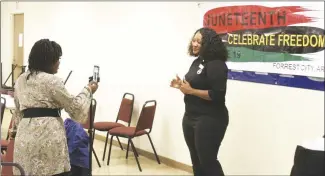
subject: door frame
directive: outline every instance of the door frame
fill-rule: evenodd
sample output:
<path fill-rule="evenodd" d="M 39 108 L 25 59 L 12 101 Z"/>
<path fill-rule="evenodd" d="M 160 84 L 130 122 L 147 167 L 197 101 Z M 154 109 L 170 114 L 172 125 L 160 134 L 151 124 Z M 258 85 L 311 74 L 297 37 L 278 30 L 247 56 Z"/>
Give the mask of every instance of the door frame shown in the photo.
<path fill-rule="evenodd" d="M 11 42 L 10 47 L 11 55 L 10 53 L 11 58 L 10 61 L 11 65 L 10 74 L 12 71 L 11 80 L 12 89 L 14 86 L 13 64 L 14 50 L 14 31 L 15 23 L 14 16 L 17 15 L 23 14 L 24 16 L 24 22 L 23 39 L 23 45 L 24 49 L 23 54 L 23 65 L 21 66 L 24 66 L 25 60 L 25 27 L 25 13 L 21 10 L 17 9 L 17 6 L 16 9 L 11 12 L 10 15 L 10 34 L 11 38 L 10 40 Z"/>

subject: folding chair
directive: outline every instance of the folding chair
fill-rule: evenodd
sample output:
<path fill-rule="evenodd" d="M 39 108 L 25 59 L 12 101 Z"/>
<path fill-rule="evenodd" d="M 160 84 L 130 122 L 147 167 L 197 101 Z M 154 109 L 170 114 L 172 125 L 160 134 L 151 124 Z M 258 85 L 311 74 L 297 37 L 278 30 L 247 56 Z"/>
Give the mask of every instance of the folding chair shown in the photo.
<path fill-rule="evenodd" d="M 94 123 L 94 133 L 95 135 L 95 130 L 107 132 L 105 143 L 104 151 L 102 160 L 104 161 L 105 157 L 108 140 L 109 132 L 112 129 L 117 127 L 121 127 L 126 126 L 120 123 L 121 121 L 127 123 L 129 127 L 130 125 L 133 111 L 134 103 L 134 95 L 130 93 L 125 93 L 122 98 L 119 111 L 115 122 L 98 122 Z M 117 138 L 121 149 L 123 150 L 123 148 L 118 137 Z M 127 95 L 131 96 L 130 97 L 130 99 L 126 98 Z"/>
<path fill-rule="evenodd" d="M 9 129 L 13 128 L 12 127 L 13 119 L 12 117 L 11 119 L 8 130 L 6 140 L 2 139 L 1 140 L 1 152 L 2 154 L 5 150 L 6 151 L 10 141 L 9 140 Z"/>
<path fill-rule="evenodd" d="M 2 124 L 4 116 L 4 114 L 6 107 L 6 99 L 3 97 L 1 97 L 0 109 L 1 123 Z"/>
<path fill-rule="evenodd" d="M 92 141 L 95 141 L 94 140 L 94 128 L 90 129 L 90 123 L 92 123 L 93 125 L 94 121 L 96 112 L 97 102 L 95 99 L 90 100 L 92 101 L 92 113 L 91 115 L 89 111 L 89 116 L 86 122 L 87 123 L 82 124 L 83 128 L 87 130 L 93 130 L 92 131 L 92 136 L 88 136 L 92 138 Z M 96 153 L 93 147 L 93 145 L 92 145 L 91 145 L 91 149 L 94 155 L 98 165 L 99 165 L 100 168 L 101 166 Z M 90 115 L 92 118 L 92 122 L 90 122 Z M 89 131 L 88 132 L 89 135 Z M 94 143 L 92 142 L 92 144 Z"/>
<path fill-rule="evenodd" d="M 17 167 L 19 169 L 20 173 L 21 176 L 25 176 L 26 175 L 23 168 L 18 164 L 17 163 L 13 163 L 14 143 L 14 140 L 9 140 L 9 130 L 8 131 L 8 132 L 6 140 L 2 140 L 1 138 L 1 145 L 0 143 L 1 149 L 1 153 L 6 150 L 6 154 L 1 154 L 1 167 L 2 165 L 1 171 L 1 175 L 4 176 L 13 176 L 13 167 Z M 1 127 L 2 122 L 6 106 L 6 99 L 2 97 L 1 96 L 1 100 L 3 103 L 1 102 L 1 107 L 0 105 L 1 110 L 0 113 L 1 117 L 0 126 Z M 11 119 L 9 127 L 9 129 L 13 126 L 12 125 L 13 120 Z"/>
<path fill-rule="evenodd" d="M 158 164 L 160 164 L 160 161 L 150 136 L 152 129 L 157 104 L 155 100 L 149 100 L 151 101 L 146 101 L 143 106 L 137 123 L 136 127 L 117 127 L 110 130 L 109 133 L 111 135 L 109 152 L 108 157 L 107 165 L 109 165 L 110 157 L 111 153 L 112 141 L 114 136 L 128 138 L 128 144 L 127 149 L 126 158 L 128 157 L 129 145 L 130 143 L 139 169 L 142 173 L 142 170 L 138 160 L 138 154 L 132 140 L 133 138 L 141 136 L 146 134 L 148 137 L 153 150 Z M 146 106 L 150 103 L 154 104 L 150 106 Z"/>
<path fill-rule="evenodd" d="M 2 164 L 1 176 L 13 176 L 13 166 L 17 167 L 19 169 L 21 176 L 25 176 L 25 174 L 24 170 L 19 164 L 15 163 L 13 163 L 14 145 L 14 140 L 10 140 L 7 151 L 5 155 L 1 156 L 1 166 Z"/>
<path fill-rule="evenodd" d="M 4 116 L 4 114 L 6 106 L 6 99 L 3 97 L 1 97 L 0 108 L 0 113 L 1 123 L 0 123 L 1 125 L 2 124 Z M 6 149 L 9 143 L 10 142 L 5 141 L 7 140 L 2 140 L 1 138 L 1 144 L 0 142 L 1 149 L 1 153 Z M 0 129 L 2 126 L 0 125 Z"/>

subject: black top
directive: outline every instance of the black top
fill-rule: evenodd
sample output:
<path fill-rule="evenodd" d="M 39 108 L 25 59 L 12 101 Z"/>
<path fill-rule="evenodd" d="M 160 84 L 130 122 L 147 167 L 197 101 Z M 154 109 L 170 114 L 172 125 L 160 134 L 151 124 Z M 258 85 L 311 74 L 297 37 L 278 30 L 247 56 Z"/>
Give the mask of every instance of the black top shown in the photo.
<path fill-rule="evenodd" d="M 188 72 L 185 76 L 185 78 L 190 84 L 192 88 L 203 90 L 208 90 L 209 95 L 212 100 L 206 100 L 194 95 L 185 95 L 184 100 L 186 113 L 187 113 L 193 116 L 207 115 L 210 116 L 217 116 L 221 118 L 228 119 L 228 112 L 225 103 L 225 98 L 227 86 L 227 82 L 228 68 L 225 62 L 218 60 L 204 61 L 199 58 L 194 60 Z M 201 63 L 204 66 L 202 70 L 200 67 Z"/>
<path fill-rule="evenodd" d="M 325 172 L 324 171 L 324 163 L 325 165 L 324 158 L 324 151 L 320 151 L 308 149 L 301 146 L 297 146 L 294 157 L 294 164 L 291 170 L 290 176 L 324 176 Z"/>

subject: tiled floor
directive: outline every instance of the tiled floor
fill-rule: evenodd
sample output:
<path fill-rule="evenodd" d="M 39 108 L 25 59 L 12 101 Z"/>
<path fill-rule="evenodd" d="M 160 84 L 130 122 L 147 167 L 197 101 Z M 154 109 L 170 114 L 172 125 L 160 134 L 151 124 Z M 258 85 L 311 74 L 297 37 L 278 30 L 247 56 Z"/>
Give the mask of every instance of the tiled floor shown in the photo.
<path fill-rule="evenodd" d="M 102 157 L 104 149 L 104 142 L 95 139 L 94 147 L 100 161 L 101 167 L 100 169 L 94 157 L 93 158 L 93 170 L 92 172 L 94 176 L 97 175 L 190 175 L 189 173 L 181 170 L 176 169 L 169 167 L 164 164 L 158 164 L 157 161 L 151 160 L 147 158 L 140 155 L 139 159 L 142 169 L 141 173 L 139 170 L 132 152 L 129 153 L 128 159 L 125 159 L 125 149 L 123 152 L 120 148 L 114 147 L 112 148 L 112 152 L 109 166 L 107 166 L 107 151 L 106 154 L 105 161 L 102 161 Z M 9 111 L 6 111 L 5 114 L 1 130 L 1 138 L 3 139 L 6 137 L 11 115 Z M 108 147 L 107 150 L 108 152 Z"/>

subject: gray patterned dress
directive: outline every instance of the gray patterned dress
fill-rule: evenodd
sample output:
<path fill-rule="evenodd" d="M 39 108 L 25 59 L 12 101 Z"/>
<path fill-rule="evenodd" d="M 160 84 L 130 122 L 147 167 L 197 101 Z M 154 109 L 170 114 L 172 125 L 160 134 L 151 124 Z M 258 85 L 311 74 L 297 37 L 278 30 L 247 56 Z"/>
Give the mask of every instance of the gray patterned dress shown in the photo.
<path fill-rule="evenodd" d="M 27 108 L 63 108 L 69 115 L 72 119 L 83 124 L 87 119 L 92 95 L 89 88 L 85 88 L 76 96 L 69 94 L 64 85 L 61 79 L 54 75 L 41 72 L 37 74 L 30 75 L 28 81 L 26 77 L 31 72 L 27 71 L 18 78 L 15 85 L 15 99 L 16 109 L 13 115 L 13 128 L 9 129 L 14 133 L 16 133 L 14 151 L 14 162 L 19 163 L 23 168 L 27 175 L 53 175 L 62 173 L 70 170 L 69 156 L 68 152 L 66 135 L 63 120 L 62 118 L 50 117 L 28 118 L 22 118 L 22 114 L 21 111 Z M 14 175 L 19 175 L 19 171 L 14 168 Z"/>

